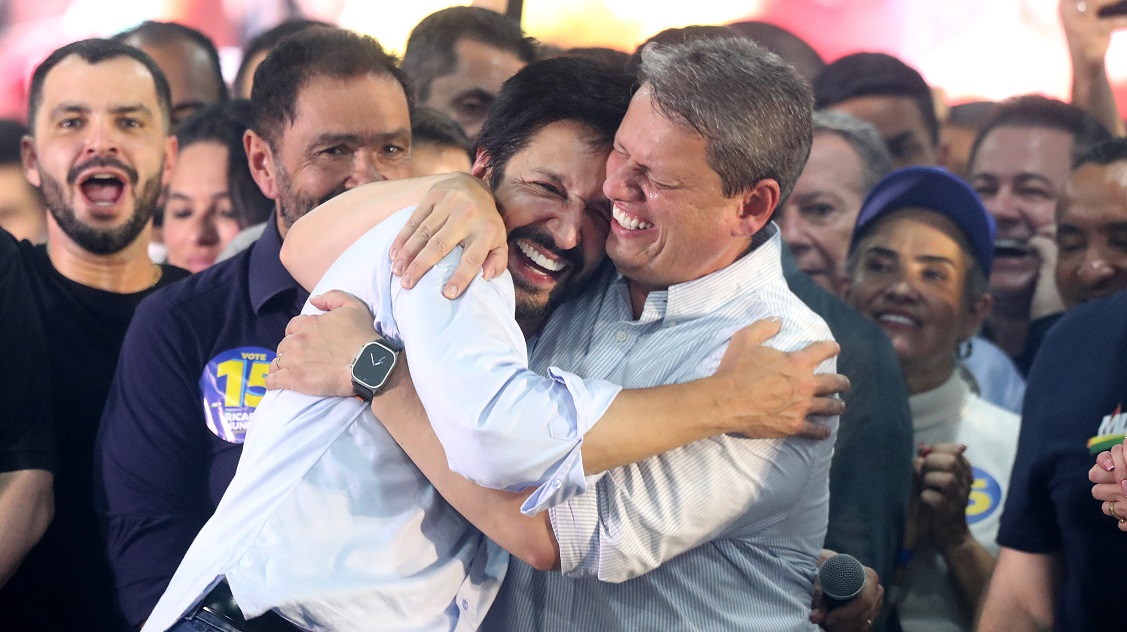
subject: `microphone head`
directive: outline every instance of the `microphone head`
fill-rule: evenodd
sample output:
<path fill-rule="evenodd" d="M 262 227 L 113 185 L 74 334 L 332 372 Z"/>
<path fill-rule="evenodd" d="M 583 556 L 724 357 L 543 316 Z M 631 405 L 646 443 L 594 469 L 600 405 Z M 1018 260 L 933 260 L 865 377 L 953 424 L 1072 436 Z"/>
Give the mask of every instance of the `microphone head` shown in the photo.
<path fill-rule="evenodd" d="M 864 566 L 855 558 L 847 554 L 835 554 L 823 563 L 818 572 L 819 580 L 823 593 L 828 599 L 838 602 L 844 602 L 857 596 L 863 590 L 866 580 Z"/>

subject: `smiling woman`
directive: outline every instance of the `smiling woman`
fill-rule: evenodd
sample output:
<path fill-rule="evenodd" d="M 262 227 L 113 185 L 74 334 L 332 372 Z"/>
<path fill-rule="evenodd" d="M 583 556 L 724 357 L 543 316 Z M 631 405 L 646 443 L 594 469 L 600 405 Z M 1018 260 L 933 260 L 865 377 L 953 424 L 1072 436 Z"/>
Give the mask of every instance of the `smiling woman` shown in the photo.
<path fill-rule="evenodd" d="M 273 202 L 265 197 L 251 178 L 242 140 L 250 115 L 250 103 L 243 101 L 233 101 L 207 107 L 181 124 L 176 131 L 179 147 L 177 162 L 164 209 L 163 238 L 168 251 L 168 263 L 196 273 L 211 266 L 225 247 L 241 229 L 266 220 L 273 207 Z"/>
<path fill-rule="evenodd" d="M 912 166 L 892 173 L 876 185 L 862 205 L 847 261 L 847 301 L 884 330 L 893 343 L 909 388 L 914 438 L 920 446 L 901 562 L 894 579 L 902 599 L 894 600 L 904 629 L 933 628 L 942 622 L 954 629 L 969 629 L 997 556 L 995 537 L 1016 448 L 1019 422 L 1017 416 L 980 399 L 956 369 L 956 348 L 972 336 L 987 314 L 991 303 L 986 288 L 993 258 L 995 225 L 970 187 L 944 169 Z"/>

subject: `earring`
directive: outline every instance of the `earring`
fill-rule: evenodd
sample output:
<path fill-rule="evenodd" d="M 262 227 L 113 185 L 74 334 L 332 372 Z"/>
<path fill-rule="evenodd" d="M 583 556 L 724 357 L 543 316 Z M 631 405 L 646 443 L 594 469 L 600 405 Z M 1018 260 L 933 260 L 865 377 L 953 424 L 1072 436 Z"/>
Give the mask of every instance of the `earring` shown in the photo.
<path fill-rule="evenodd" d="M 973 352 L 973 341 L 969 338 L 958 344 L 956 351 L 956 358 L 961 361 L 967 360 Z"/>

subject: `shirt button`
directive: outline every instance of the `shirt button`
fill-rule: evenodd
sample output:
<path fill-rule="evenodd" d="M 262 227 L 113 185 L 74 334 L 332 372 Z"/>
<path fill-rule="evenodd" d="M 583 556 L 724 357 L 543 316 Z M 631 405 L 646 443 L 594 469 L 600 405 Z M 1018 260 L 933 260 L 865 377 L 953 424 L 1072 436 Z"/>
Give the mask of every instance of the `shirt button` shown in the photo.
<path fill-rule="evenodd" d="M 627 336 L 626 332 L 622 331 L 620 331 L 616 333 L 615 338 L 618 342 L 624 342 L 627 340 Z"/>
<path fill-rule="evenodd" d="M 464 611 L 469 609 L 469 603 L 467 599 L 463 599 L 461 605 Z"/>

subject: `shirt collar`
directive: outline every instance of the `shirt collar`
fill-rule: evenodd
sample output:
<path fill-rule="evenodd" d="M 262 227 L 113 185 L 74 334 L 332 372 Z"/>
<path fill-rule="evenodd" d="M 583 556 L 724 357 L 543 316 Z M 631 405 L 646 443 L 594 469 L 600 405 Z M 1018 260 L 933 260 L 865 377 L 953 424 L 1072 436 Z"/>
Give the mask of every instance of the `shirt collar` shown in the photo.
<path fill-rule="evenodd" d="M 285 268 L 280 260 L 280 252 L 282 241 L 277 225 L 277 213 L 272 213 L 261 236 L 251 247 L 248 276 L 249 294 L 251 304 L 256 313 L 260 312 L 265 305 L 279 295 L 289 290 L 299 288 L 297 283 Z"/>
<path fill-rule="evenodd" d="M 970 394 L 969 388 L 959 373 L 957 368 L 945 383 L 934 389 L 908 397 L 914 431 L 920 432 L 945 423 L 949 423 L 958 420 L 962 415 L 962 410 L 965 403 Z"/>
<path fill-rule="evenodd" d="M 778 227 L 771 223 L 753 237 L 750 251 L 728 266 L 700 278 L 671 286 L 667 290 L 650 292 L 648 296 L 639 321 L 646 322 L 663 318 L 676 322 L 711 314 L 740 294 L 762 287 L 769 283 L 782 279 L 780 256 L 781 243 Z"/>

